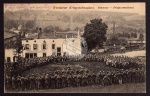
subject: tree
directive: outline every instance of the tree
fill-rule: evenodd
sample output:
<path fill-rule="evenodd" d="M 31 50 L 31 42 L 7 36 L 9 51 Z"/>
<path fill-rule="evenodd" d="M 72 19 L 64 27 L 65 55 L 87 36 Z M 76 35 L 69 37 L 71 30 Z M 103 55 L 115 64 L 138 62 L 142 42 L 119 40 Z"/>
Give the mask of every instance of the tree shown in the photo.
<path fill-rule="evenodd" d="M 21 33 L 18 37 L 17 35 L 17 38 L 14 44 L 14 47 L 17 54 L 17 57 L 19 57 L 19 53 L 20 55 L 23 51 L 23 47 L 22 43 L 21 36 L 20 37 Z"/>
<path fill-rule="evenodd" d="M 120 44 L 120 40 L 115 36 L 112 36 L 111 38 L 107 40 L 106 44 L 109 45 Z"/>
<path fill-rule="evenodd" d="M 35 27 L 35 21 L 34 20 L 30 20 L 26 22 L 24 27 L 27 28 L 31 29 Z"/>
<path fill-rule="evenodd" d="M 56 31 L 54 30 L 56 29 L 52 26 L 46 26 L 48 27 L 44 28 L 44 32 L 49 33 Z"/>
<path fill-rule="evenodd" d="M 4 21 L 4 27 L 8 29 L 15 28 L 19 27 L 18 26 L 18 22 L 14 20 L 10 20 L 8 19 Z"/>
<path fill-rule="evenodd" d="M 105 42 L 107 38 L 106 38 L 105 34 L 106 36 L 106 32 L 108 27 L 103 21 L 102 23 L 102 19 L 92 19 L 91 21 L 90 19 L 90 24 L 87 23 L 85 27 L 84 28 L 84 32 L 83 36 L 85 39 L 87 43 L 89 51 L 90 50 L 91 50 L 97 47 L 98 45 L 98 47 L 102 47 L 103 46 L 103 42 Z"/>

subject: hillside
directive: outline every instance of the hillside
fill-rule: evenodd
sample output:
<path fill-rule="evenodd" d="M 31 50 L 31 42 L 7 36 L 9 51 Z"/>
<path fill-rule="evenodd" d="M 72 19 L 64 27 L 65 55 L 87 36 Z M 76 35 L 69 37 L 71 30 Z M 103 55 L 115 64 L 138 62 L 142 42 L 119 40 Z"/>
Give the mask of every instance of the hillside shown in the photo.
<path fill-rule="evenodd" d="M 90 22 L 91 19 L 98 18 L 102 18 L 104 22 L 108 25 L 108 32 L 112 33 L 111 32 L 113 25 L 114 20 L 116 23 L 116 27 L 119 26 L 121 26 L 127 28 L 133 28 L 133 30 L 137 30 L 141 28 L 144 29 L 145 29 L 145 16 L 141 16 L 141 15 L 134 13 L 130 13 L 116 12 L 112 12 L 94 11 L 82 11 L 82 12 L 77 11 L 73 12 L 67 11 L 61 12 L 63 11 L 51 11 L 33 10 L 22 10 L 20 11 L 14 11 L 16 12 L 6 11 L 4 14 L 4 22 L 9 19 L 17 20 L 21 19 L 22 20 L 35 20 L 36 22 L 36 26 L 44 28 L 50 25 L 53 26 L 59 26 L 59 28 L 64 29 L 69 28 L 72 30 L 73 30 L 77 27 L 81 28 L 83 30 L 85 25 Z M 120 31 L 121 33 L 121 30 Z"/>

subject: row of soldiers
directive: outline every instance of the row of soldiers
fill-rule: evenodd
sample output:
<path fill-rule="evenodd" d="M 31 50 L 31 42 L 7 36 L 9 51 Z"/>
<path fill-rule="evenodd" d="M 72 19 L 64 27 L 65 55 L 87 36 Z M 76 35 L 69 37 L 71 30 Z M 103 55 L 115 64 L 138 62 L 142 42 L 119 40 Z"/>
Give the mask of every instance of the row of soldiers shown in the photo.
<path fill-rule="evenodd" d="M 104 61 L 107 66 L 115 67 L 116 68 L 123 69 L 136 68 L 136 69 L 139 68 L 143 68 L 145 64 L 146 61 L 142 60 L 138 58 L 133 58 L 125 56 L 114 56 L 111 55 L 104 57 Z"/>
<path fill-rule="evenodd" d="M 14 77 L 6 76 L 5 79 L 5 85 L 7 90 L 31 90 L 50 89 L 55 89 L 67 87 L 75 87 L 86 86 L 99 85 L 106 86 L 114 84 L 119 84 L 136 83 L 140 83 L 145 82 L 145 70 L 137 69 L 138 70 L 134 69 L 128 70 L 130 69 L 125 70 L 123 69 L 119 70 L 105 71 L 100 71 L 97 73 L 90 72 L 89 70 L 85 69 L 78 69 L 74 70 L 69 68 L 66 70 L 56 70 L 55 72 L 38 76 L 31 74 L 32 75 L 22 76 L 12 76 Z"/>
<path fill-rule="evenodd" d="M 145 65 L 146 61 L 145 59 L 137 58 L 136 56 L 136 58 L 125 56 L 121 55 L 123 56 L 116 56 L 108 54 L 90 54 L 86 55 L 83 59 L 84 61 L 91 62 L 103 62 L 107 65 L 113 67 L 121 69 L 138 68 L 141 68 Z"/>

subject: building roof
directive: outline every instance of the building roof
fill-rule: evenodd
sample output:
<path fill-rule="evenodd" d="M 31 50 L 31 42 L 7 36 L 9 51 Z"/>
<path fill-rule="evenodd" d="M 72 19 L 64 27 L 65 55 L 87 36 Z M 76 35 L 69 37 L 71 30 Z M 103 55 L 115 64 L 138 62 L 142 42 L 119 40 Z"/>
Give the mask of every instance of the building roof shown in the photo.
<path fill-rule="evenodd" d="M 39 33 L 39 39 L 53 39 L 54 38 L 54 34 L 53 33 L 49 33 L 41 32 L 43 33 Z"/>
<path fill-rule="evenodd" d="M 9 38 L 19 35 L 13 32 L 5 31 L 4 34 L 4 39 L 5 39 Z"/>
<path fill-rule="evenodd" d="M 26 33 L 29 35 L 25 38 L 31 38 L 35 39 L 38 38 L 38 34 L 34 33 Z"/>

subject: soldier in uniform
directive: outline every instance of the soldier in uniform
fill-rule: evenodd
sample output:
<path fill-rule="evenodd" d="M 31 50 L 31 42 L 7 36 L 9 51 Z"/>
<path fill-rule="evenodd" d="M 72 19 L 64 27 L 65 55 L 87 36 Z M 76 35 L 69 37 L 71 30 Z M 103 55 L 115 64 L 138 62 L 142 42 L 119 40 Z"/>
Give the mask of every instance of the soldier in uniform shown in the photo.
<path fill-rule="evenodd" d="M 5 85 L 7 90 L 10 90 L 11 88 L 12 81 L 10 76 L 6 76 L 5 79 Z"/>
<path fill-rule="evenodd" d="M 106 87 L 107 86 L 110 84 L 110 80 L 108 72 L 103 78 L 103 83 Z"/>
<path fill-rule="evenodd" d="M 14 75 L 12 78 L 12 90 L 15 90 L 16 88 L 16 77 Z"/>
<path fill-rule="evenodd" d="M 29 89 L 27 88 L 28 84 L 28 79 L 26 75 L 24 78 L 24 90 L 25 90 Z"/>
<path fill-rule="evenodd" d="M 25 90 L 25 81 L 24 77 L 22 77 L 20 78 L 21 82 L 21 90 Z"/>
<path fill-rule="evenodd" d="M 49 83 L 49 75 L 47 73 L 45 76 L 45 88 L 48 89 L 50 84 Z"/>
<path fill-rule="evenodd" d="M 80 85 L 80 78 L 79 74 L 77 74 L 75 79 L 76 83 L 76 87 L 79 87 Z"/>
<path fill-rule="evenodd" d="M 17 89 L 20 90 L 21 88 L 21 76 L 17 76 L 17 83 L 16 81 L 17 85 Z"/>
<path fill-rule="evenodd" d="M 66 83 L 65 85 L 66 81 L 66 77 L 64 73 L 62 73 L 61 79 L 62 77 L 62 82 L 61 86 L 62 88 L 66 87 Z"/>

